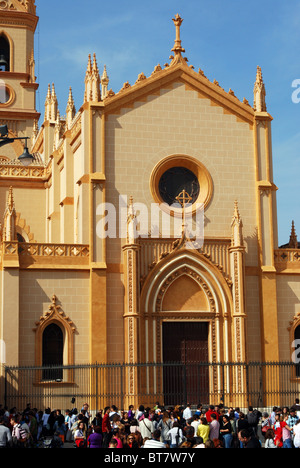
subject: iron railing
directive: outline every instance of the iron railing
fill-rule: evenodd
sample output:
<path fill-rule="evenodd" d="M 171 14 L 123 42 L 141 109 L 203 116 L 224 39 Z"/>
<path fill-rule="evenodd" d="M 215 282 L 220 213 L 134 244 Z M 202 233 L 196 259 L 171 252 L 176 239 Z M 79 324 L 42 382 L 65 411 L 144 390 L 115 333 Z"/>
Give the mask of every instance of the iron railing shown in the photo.
<path fill-rule="evenodd" d="M 145 404 L 151 406 L 157 401 L 166 406 L 202 403 L 204 405 L 222 403 L 226 406 L 245 408 L 250 405 L 261 408 L 277 405 L 291 406 L 300 393 L 299 367 L 292 363 L 287 362 L 275 363 L 233 363 L 150 363 L 122 364 L 118 363 L 108 364 L 92 364 L 68 366 L 38 367 L 5 367 L 2 380 L 3 386 L 2 396 L 4 404 L 9 407 L 25 408 L 28 403 L 39 409 L 50 408 L 70 409 L 72 397 L 78 406 L 87 402 L 94 411 L 114 403 L 119 409 L 127 409 L 130 404 Z"/>

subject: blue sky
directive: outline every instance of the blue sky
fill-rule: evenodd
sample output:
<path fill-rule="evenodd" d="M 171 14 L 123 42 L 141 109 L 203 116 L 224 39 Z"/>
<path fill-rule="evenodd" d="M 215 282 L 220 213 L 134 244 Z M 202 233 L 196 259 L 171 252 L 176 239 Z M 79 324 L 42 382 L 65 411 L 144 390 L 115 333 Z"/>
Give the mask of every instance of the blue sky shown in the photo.
<path fill-rule="evenodd" d="M 48 83 L 54 82 L 61 112 L 64 116 L 70 85 L 73 90 L 76 108 L 79 109 L 83 101 L 85 73 L 89 54 L 96 53 L 100 73 L 105 63 L 110 80 L 109 87 L 116 92 L 120 90 L 124 82 L 134 83 L 139 73 L 144 72 L 147 77 L 151 74 L 155 65 L 168 63 L 175 37 L 175 30 L 172 19 L 178 12 L 184 20 L 181 29 L 181 38 L 189 62 L 196 70 L 200 67 L 212 82 L 215 78 L 225 90 L 232 89 L 241 100 L 245 97 L 253 104 L 253 89 L 257 65 L 261 65 L 267 93 L 267 109 L 274 119 L 272 124 L 274 181 L 279 189 L 277 193 L 279 244 L 288 243 L 292 220 L 294 220 L 300 242 L 300 184 L 299 180 L 300 158 L 300 104 L 292 102 L 293 82 L 300 78 L 300 1 L 264 0 L 250 0 L 246 2 L 239 0 L 157 0 L 145 1 L 129 0 L 125 1 L 81 0 L 36 0 L 37 13 L 40 18 L 36 36 L 36 72 L 40 86 L 37 98 L 38 109 L 43 115 Z"/>

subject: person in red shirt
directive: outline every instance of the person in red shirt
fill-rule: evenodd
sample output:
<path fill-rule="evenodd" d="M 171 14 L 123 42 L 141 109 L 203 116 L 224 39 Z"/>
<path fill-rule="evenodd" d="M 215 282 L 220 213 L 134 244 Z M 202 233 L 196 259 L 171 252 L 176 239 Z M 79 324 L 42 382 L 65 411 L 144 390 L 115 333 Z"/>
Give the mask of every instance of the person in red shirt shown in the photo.
<path fill-rule="evenodd" d="M 104 410 L 104 414 L 102 422 L 103 445 L 103 448 L 107 448 L 109 447 L 109 443 L 111 439 L 112 435 L 112 429 L 110 420 L 109 415 L 110 411 L 110 407 L 106 407 Z"/>
<path fill-rule="evenodd" d="M 275 422 L 273 426 L 273 428 L 275 435 L 274 441 L 275 445 L 279 448 L 282 448 L 283 446 L 283 427 L 287 425 L 281 421 L 281 417 L 280 413 L 277 413 L 275 416 Z"/>
<path fill-rule="evenodd" d="M 219 418 L 219 414 L 216 410 L 215 412 L 215 407 L 212 405 L 210 405 L 208 410 L 205 415 L 207 422 L 210 423 L 212 422 L 211 418 L 211 414 L 214 413 L 216 416 L 218 422 Z"/>

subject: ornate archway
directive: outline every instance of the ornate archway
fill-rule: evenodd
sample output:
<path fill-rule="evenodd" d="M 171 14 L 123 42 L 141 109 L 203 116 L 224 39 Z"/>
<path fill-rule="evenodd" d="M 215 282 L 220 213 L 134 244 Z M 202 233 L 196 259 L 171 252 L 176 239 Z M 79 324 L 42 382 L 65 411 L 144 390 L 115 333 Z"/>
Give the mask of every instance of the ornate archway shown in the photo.
<path fill-rule="evenodd" d="M 158 263 L 147 278 L 141 292 L 140 309 L 140 329 L 141 343 L 140 352 L 141 360 L 160 361 L 162 357 L 161 329 L 163 321 L 181 321 L 209 322 L 209 357 L 211 361 L 217 362 L 230 360 L 232 353 L 232 342 L 230 334 L 231 322 L 233 311 L 233 304 L 230 286 L 220 270 L 204 255 L 195 250 L 187 249 L 181 249 L 170 254 Z"/>

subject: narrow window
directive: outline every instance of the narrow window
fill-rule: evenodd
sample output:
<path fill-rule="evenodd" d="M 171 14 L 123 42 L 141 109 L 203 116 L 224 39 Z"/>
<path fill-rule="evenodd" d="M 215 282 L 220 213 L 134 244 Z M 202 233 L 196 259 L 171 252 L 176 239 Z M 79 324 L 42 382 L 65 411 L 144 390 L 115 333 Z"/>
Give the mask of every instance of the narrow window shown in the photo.
<path fill-rule="evenodd" d="M 0 71 L 10 71 L 10 46 L 8 40 L 2 35 L 0 35 Z"/>
<path fill-rule="evenodd" d="M 43 334 L 43 341 L 42 345 L 43 347 L 42 354 L 43 358 L 42 365 L 48 368 L 43 370 L 43 380 L 62 380 L 63 374 L 63 369 L 59 367 L 63 365 L 63 333 L 60 327 L 53 323 L 46 327 Z"/>

